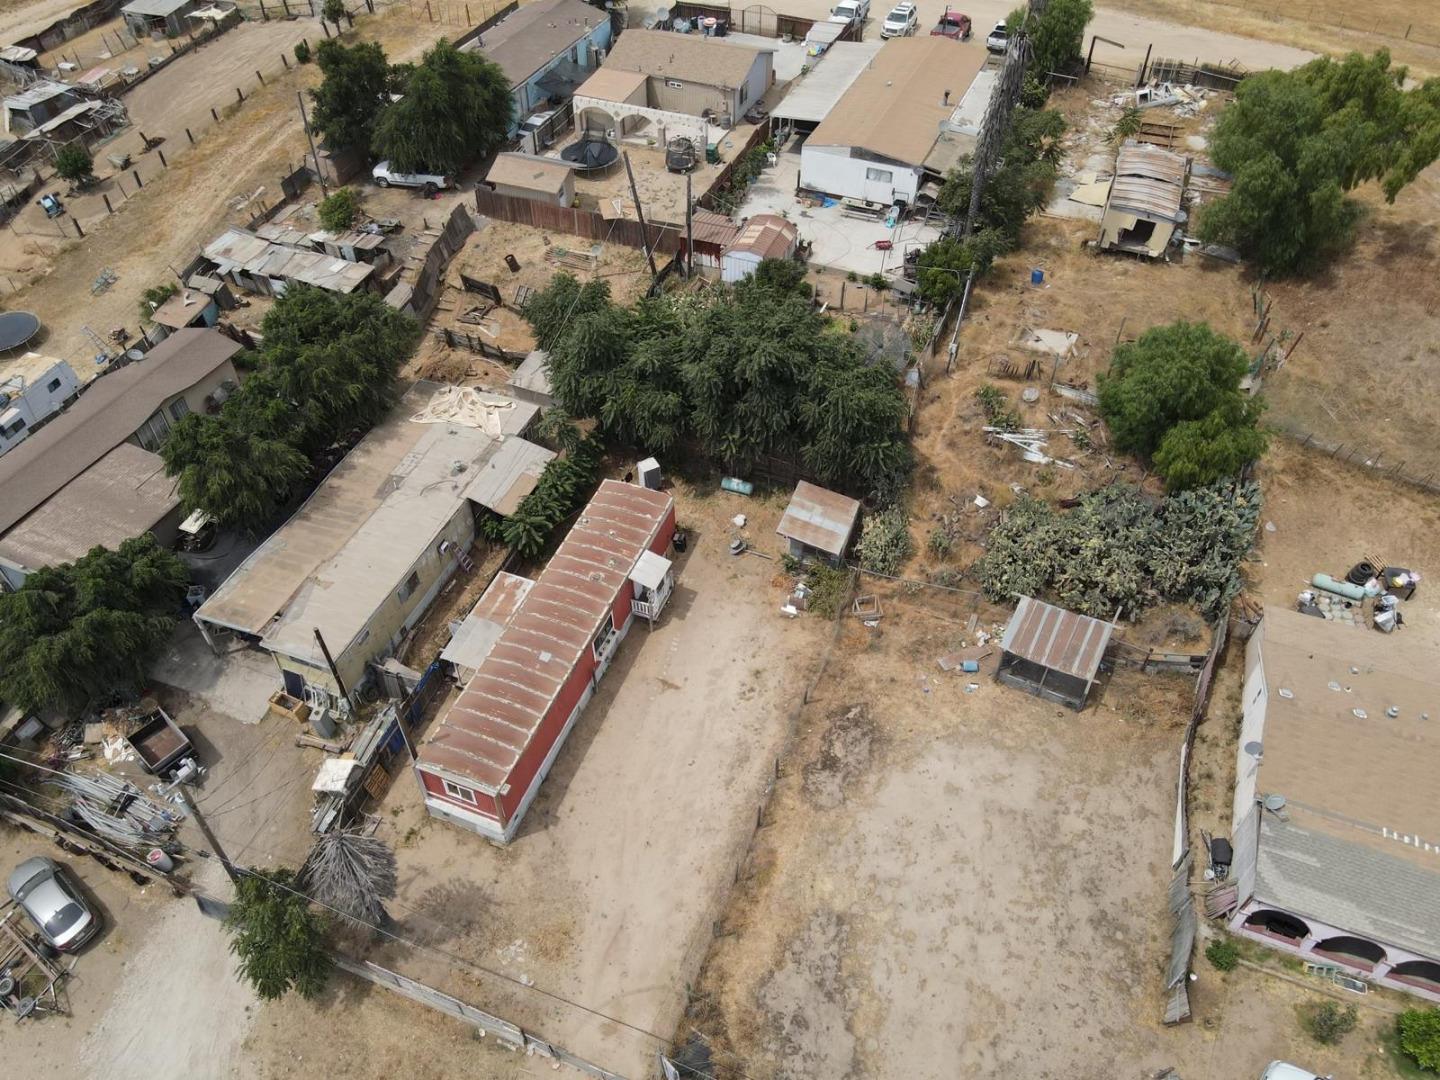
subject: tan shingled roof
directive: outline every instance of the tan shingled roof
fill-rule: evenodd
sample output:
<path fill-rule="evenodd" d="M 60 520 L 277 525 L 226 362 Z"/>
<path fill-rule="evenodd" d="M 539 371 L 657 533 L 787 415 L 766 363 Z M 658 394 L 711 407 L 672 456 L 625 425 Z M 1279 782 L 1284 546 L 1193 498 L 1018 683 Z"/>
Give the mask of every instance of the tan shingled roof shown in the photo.
<path fill-rule="evenodd" d="M 485 178 L 485 182 L 545 193 L 556 193 L 562 191 L 571 170 L 564 163 L 542 161 L 522 155 L 501 153 L 496 159 Z"/>
<path fill-rule="evenodd" d="M 648 76 L 693 82 L 733 90 L 742 85 L 761 51 L 755 49 L 702 37 L 657 31 L 631 29 L 622 33 L 604 63 L 605 68 L 642 72 Z"/>
<path fill-rule="evenodd" d="M 984 46 L 978 43 L 962 43 L 943 37 L 924 36 L 893 39 L 887 42 L 806 141 L 811 146 L 853 146 L 895 161 L 918 166 L 923 162 L 938 138 L 941 124 L 949 119 L 987 58 Z M 948 106 L 941 104 L 947 89 L 950 93 Z"/>

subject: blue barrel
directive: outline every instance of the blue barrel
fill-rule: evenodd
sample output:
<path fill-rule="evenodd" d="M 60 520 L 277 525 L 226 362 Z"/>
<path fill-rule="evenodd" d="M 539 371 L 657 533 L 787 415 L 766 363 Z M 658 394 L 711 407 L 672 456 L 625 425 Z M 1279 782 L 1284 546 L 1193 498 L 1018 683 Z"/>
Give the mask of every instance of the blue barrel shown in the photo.
<path fill-rule="evenodd" d="M 1031 284 L 1036 286 L 1043 284 L 1044 278 L 1044 273 L 1043 269 L 1037 268 L 1032 268 L 1030 278 Z"/>

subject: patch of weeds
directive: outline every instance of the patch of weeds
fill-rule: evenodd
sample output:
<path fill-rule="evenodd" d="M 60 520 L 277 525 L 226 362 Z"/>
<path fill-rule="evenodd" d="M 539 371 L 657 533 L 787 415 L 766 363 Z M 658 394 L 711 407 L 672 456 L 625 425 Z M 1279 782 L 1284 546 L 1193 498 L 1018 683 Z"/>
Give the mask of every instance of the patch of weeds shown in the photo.
<path fill-rule="evenodd" d="M 1315 1041 L 1324 1045 L 1333 1045 L 1341 1041 L 1358 1024 L 1358 1009 L 1354 1004 L 1344 1005 L 1332 1000 L 1327 1000 L 1303 1012 L 1301 1023 Z"/>
<path fill-rule="evenodd" d="M 1231 971 L 1239 965 L 1240 952 L 1235 943 L 1227 938 L 1220 938 L 1210 942 L 1205 951 L 1206 957 L 1213 967 L 1223 972 Z"/>

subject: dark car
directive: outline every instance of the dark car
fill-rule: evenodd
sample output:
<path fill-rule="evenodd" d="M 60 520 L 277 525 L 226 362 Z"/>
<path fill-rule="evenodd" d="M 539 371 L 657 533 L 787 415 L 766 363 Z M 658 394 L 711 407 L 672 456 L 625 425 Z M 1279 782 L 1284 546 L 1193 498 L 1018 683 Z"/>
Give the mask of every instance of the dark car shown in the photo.
<path fill-rule="evenodd" d="M 22 862 L 11 874 L 8 883 L 9 894 L 26 914 L 48 944 L 61 952 L 76 952 L 95 935 L 100 926 L 100 919 L 90 908 L 74 883 L 63 869 L 49 858 L 38 856 Z"/>
<path fill-rule="evenodd" d="M 694 168 L 697 162 L 697 154 L 694 144 L 689 138 L 677 137 L 669 141 L 666 148 L 666 167 L 668 171 L 680 173 L 687 172 Z"/>

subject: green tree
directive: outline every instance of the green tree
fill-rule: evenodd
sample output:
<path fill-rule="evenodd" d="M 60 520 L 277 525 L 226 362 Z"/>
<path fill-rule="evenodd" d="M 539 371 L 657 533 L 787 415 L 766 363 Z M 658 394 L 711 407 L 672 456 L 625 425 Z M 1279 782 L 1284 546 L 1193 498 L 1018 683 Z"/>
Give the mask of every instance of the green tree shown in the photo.
<path fill-rule="evenodd" d="M 1165 434 L 1153 456 L 1154 467 L 1172 491 L 1205 486 L 1222 478 L 1235 475 L 1247 464 L 1263 455 L 1269 440 L 1257 423 L 1264 404 L 1262 398 L 1252 397 L 1227 401 L 1199 420 L 1180 422 Z"/>
<path fill-rule="evenodd" d="M 241 873 L 225 924 L 232 935 L 229 948 L 236 957 L 240 974 L 263 1000 L 276 1000 L 292 989 L 305 998 L 315 998 L 323 989 L 333 964 L 325 946 L 326 920 L 311 909 L 310 902 L 297 888 L 296 874 L 288 869 L 264 870 L 253 868 Z"/>
<path fill-rule="evenodd" d="M 381 114 L 374 133 L 374 151 L 399 171 L 451 173 L 496 149 L 506 139 L 515 108 L 508 79 L 499 67 L 475 53 L 462 52 L 443 37 L 408 75 L 401 99 L 388 106 Z"/>
<path fill-rule="evenodd" d="M 318 216 L 323 227 L 333 232 L 343 232 L 351 227 L 359 213 L 359 201 L 354 189 L 342 186 L 319 203 Z"/>
<path fill-rule="evenodd" d="M 77 141 L 65 145 L 56 155 L 55 164 L 56 173 L 60 178 L 82 186 L 94 182 L 93 158 L 83 144 Z"/>
<path fill-rule="evenodd" d="M 1119 448 L 1152 459 L 1161 475 L 1176 489 L 1201 485 L 1230 474 L 1263 451 L 1266 439 L 1256 426 L 1262 405 L 1242 392 L 1239 383 L 1248 370 L 1249 359 L 1239 345 L 1203 323 L 1180 322 L 1146 331 L 1134 342 L 1121 344 L 1115 351 L 1110 371 L 1100 377 L 1100 408 Z"/>
<path fill-rule="evenodd" d="M 322 7 L 321 18 L 334 24 L 338 31 L 342 26 L 342 21 L 347 18 L 347 12 L 343 0 L 324 0 Z"/>
<path fill-rule="evenodd" d="M 1200 216 L 1200 234 L 1204 239 L 1233 245 L 1268 273 L 1283 274 L 1311 269 L 1345 246 L 1352 237 L 1359 209 L 1345 194 L 1363 183 L 1378 180 L 1389 202 L 1440 154 L 1440 79 L 1430 79 L 1406 91 L 1406 68 L 1391 68 L 1389 52 L 1382 49 L 1369 58 L 1353 52 L 1340 61 L 1322 57 L 1290 72 L 1268 71 L 1246 78 L 1217 122 L 1210 149 L 1215 164 L 1235 176 L 1230 193 L 1211 203 Z"/>
<path fill-rule="evenodd" d="M 217 416 L 190 415 L 175 426 L 159 450 L 170 475 L 179 477 L 182 502 L 188 510 L 204 509 L 223 522 L 251 529 L 268 521 L 311 472 L 311 458 L 334 446 L 349 444 L 378 422 L 394 404 L 396 375 L 419 337 L 416 322 L 371 293 L 345 295 L 294 284 L 266 315 L 261 327 L 265 341 L 252 373 Z"/>
<path fill-rule="evenodd" d="M 0 698 L 29 710 L 52 708 L 79 710 L 120 690 L 137 690 L 145 683 L 147 667 L 166 643 L 176 623 L 189 573 L 182 562 L 148 534 L 125 541 L 114 551 L 97 546 L 76 562 L 37 570 L 14 592 L 0 594 Z"/>
<path fill-rule="evenodd" d="M 376 122 L 381 112 L 390 102 L 390 95 L 396 88 L 396 77 L 380 45 L 372 42 L 347 46 L 335 39 L 327 39 L 316 47 L 315 56 L 323 76 L 322 84 L 309 92 L 314 104 L 310 117 L 312 127 L 330 147 L 337 149 L 354 149 L 365 155 L 370 154 Z"/>
<path fill-rule="evenodd" d="M 1042 82 L 1050 72 L 1064 72 L 1083 55 L 1084 32 L 1093 15 L 1092 0 L 1050 0 L 1040 17 L 1027 20 L 1026 29 L 1031 48 L 1030 69 Z"/>
<path fill-rule="evenodd" d="M 148 287 L 142 294 L 139 309 L 140 318 L 143 323 L 152 323 L 154 311 L 178 292 L 178 285 L 172 282 Z"/>
<path fill-rule="evenodd" d="M 1440 1072 L 1440 1009 L 1431 1007 L 1423 1009 L 1407 1009 L 1398 1016 L 1397 1023 L 1400 1049 L 1420 1067 L 1429 1071 Z"/>

